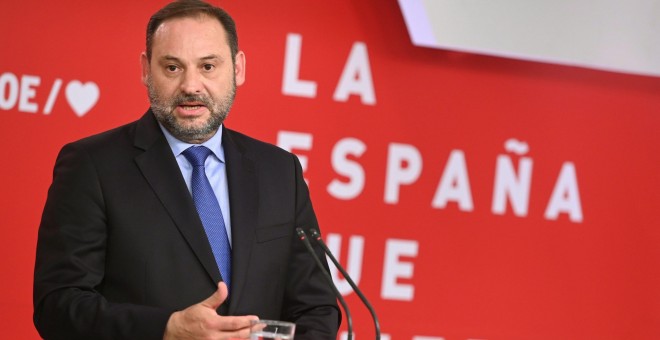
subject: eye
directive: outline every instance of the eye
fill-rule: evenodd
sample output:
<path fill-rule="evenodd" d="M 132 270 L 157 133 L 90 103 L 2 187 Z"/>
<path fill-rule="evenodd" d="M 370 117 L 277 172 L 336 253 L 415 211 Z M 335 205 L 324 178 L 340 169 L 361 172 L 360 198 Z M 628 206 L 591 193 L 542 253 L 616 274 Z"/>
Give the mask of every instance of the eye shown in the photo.
<path fill-rule="evenodd" d="M 171 72 L 175 72 L 179 69 L 178 66 L 174 65 L 167 65 L 166 67 L 167 71 Z"/>
<path fill-rule="evenodd" d="M 211 71 L 216 67 L 212 64 L 205 64 L 202 66 L 203 70 L 207 71 Z"/>

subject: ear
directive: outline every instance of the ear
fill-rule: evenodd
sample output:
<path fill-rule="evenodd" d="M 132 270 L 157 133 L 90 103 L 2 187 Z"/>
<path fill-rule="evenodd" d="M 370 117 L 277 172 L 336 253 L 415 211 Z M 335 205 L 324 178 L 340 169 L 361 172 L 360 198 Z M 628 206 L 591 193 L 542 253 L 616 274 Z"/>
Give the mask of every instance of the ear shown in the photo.
<path fill-rule="evenodd" d="M 238 86 L 242 85 L 245 81 L 245 74 L 246 61 L 245 54 L 241 51 L 240 51 L 236 54 L 234 67 L 235 73 L 236 85 Z"/>
<path fill-rule="evenodd" d="M 150 73 L 150 63 L 148 58 L 146 54 L 146 52 L 142 52 L 140 56 L 141 68 L 141 76 L 142 82 L 146 87 L 147 83 L 147 80 Z"/>

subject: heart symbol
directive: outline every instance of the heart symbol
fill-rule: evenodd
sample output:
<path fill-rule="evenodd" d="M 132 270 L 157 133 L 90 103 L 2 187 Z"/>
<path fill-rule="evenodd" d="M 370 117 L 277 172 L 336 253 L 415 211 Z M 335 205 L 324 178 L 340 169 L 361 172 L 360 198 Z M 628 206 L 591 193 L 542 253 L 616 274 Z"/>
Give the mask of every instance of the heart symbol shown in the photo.
<path fill-rule="evenodd" d="M 77 116 L 80 117 L 84 116 L 98 101 L 100 92 L 98 86 L 93 82 L 86 82 L 84 84 L 77 80 L 73 80 L 66 85 L 65 94 L 68 102 L 71 107 Z"/>

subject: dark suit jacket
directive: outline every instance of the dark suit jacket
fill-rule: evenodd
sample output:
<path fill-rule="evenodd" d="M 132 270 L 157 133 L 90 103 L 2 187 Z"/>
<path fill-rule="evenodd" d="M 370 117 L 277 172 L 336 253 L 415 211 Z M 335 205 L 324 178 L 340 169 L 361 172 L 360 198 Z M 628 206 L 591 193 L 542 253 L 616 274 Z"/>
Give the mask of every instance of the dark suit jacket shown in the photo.
<path fill-rule="evenodd" d="M 171 313 L 202 301 L 214 292 L 221 277 L 193 202 L 172 152 L 152 113 L 148 111 L 139 121 L 66 145 L 58 156 L 39 231 L 34 281 L 34 322 L 41 335 L 48 339 L 162 339 L 165 326 Z M 226 160 L 233 243 L 233 270 L 230 297 L 218 312 L 231 315 L 256 315 L 263 319 L 293 320 L 297 326 L 296 339 L 335 339 L 340 316 L 335 297 L 294 232 L 296 227 L 318 228 L 317 223 L 299 162 L 293 154 L 225 128 L 222 139 Z M 316 249 L 319 256 L 325 260 L 320 249 Z"/>

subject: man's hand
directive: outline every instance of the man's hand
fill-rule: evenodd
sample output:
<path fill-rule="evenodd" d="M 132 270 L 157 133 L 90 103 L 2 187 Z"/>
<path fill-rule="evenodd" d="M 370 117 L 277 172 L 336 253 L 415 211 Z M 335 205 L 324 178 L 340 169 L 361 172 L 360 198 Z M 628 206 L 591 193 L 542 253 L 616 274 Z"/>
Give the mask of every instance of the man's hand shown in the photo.
<path fill-rule="evenodd" d="M 180 311 L 173 313 L 168 321 L 163 340 L 203 339 L 228 339 L 241 338 L 245 339 L 249 338 L 249 329 L 251 320 L 257 320 L 258 316 L 222 316 L 217 314 L 216 310 L 227 297 L 228 291 L 224 282 L 220 282 L 215 293 L 205 300 Z"/>

